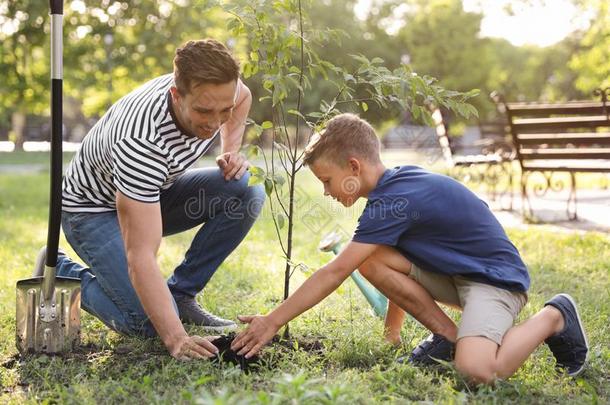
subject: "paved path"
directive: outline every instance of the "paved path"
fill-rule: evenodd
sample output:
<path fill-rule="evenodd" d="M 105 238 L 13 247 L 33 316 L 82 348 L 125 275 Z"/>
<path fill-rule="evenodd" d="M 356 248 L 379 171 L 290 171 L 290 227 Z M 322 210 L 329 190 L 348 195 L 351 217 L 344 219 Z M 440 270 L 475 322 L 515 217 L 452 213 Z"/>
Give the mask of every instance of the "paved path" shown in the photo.
<path fill-rule="evenodd" d="M 552 227 L 560 231 L 596 231 L 610 234 L 610 190 L 577 190 L 577 220 L 570 221 L 567 216 L 566 207 L 567 195 L 563 193 L 548 194 L 542 198 L 530 197 L 531 202 L 537 222 L 525 222 L 521 214 L 522 201 L 519 194 L 515 195 L 513 202 L 513 209 L 509 211 L 500 209 L 498 202 L 488 201 L 499 221 L 506 227 L 514 227 L 543 226 Z M 481 197 L 487 201 L 486 195 Z"/>

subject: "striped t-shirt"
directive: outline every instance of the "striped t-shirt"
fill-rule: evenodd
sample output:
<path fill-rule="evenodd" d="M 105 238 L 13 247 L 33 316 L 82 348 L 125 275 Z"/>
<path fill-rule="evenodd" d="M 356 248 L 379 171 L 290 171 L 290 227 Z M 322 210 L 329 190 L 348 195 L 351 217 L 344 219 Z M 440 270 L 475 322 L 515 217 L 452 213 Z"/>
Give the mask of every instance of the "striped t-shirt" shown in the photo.
<path fill-rule="evenodd" d="M 80 148 L 70 163 L 63 181 L 63 210 L 70 212 L 99 212 L 116 210 L 115 194 L 118 190 L 128 197 L 143 202 L 151 203 L 159 201 L 160 192 L 169 188 L 178 177 L 207 151 L 219 132 L 209 139 L 204 140 L 188 134 L 180 128 L 172 109 L 169 89 L 173 84 L 173 73 L 152 80 L 118 100 L 93 127 L 84 139 Z"/>

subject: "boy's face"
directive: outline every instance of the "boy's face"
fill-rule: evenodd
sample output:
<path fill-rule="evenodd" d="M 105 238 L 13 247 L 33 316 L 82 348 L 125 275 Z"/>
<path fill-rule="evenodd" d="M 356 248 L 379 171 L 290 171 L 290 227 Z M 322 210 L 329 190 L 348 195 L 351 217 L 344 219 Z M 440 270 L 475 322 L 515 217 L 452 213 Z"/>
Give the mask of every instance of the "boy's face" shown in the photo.
<path fill-rule="evenodd" d="M 324 195 L 329 195 L 346 207 L 351 207 L 360 196 L 361 183 L 360 180 L 360 164 L 358 160 L 351 157 L 347 164 L 343 167 L 334 163 L 323 157 L 321 157 L 309 166 L 314 175 L 323 183 L 324 189 Z"/>

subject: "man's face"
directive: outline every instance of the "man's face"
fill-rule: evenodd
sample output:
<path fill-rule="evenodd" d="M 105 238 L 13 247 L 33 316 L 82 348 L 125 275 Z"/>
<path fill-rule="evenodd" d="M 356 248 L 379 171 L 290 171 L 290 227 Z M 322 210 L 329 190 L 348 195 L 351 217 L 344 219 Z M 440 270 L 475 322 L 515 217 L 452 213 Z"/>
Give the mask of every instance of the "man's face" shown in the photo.
<path fill-rule="evenodd" d="M 346 207 L 351 207 L 360 196 L 359 165 L 351 159 L 345 167 L 340 166 L 332 162 L 322 156 L 309 166 L 314 175 L 323 183 L 324 189 L 324 195 L 330 196 Z"/>
<path fill-rule="evenodd" d="M 236 88 L 237 84 L 235 80 L 231 82 L 222 84 L 213 84 L 209 83 L 194 85 L 188 94 L 182 94 L 174 87 L 170 88 L 175 112 L 179 122 L 188 133 L 202 139 L 209 139 L 224 123 L 230 119 L 235 103 Z"/>

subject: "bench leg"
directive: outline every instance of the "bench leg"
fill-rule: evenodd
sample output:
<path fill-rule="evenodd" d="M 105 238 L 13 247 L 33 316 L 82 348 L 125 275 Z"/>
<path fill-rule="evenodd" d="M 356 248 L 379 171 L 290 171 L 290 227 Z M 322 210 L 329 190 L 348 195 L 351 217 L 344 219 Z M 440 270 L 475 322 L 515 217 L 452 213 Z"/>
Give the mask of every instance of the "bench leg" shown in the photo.
<path fill-rule="evenodd" d="M 533 219 L 533 214 L 532 210 L 527 191 L 527 184 L 529 173 L 522 170 L 521 179 L 521 200 L 522 198 L 521 206 L 522 216 L 527 219 Z"/>
<path fill-rule="evenodd" d="M 514 185 L 513 180 L 513 176 L 512 163 L 513 162 L 510 161 L 501 163 L 501 167 L 503 172 L 507 175 L 508 179 L 507 191 L 509 195 L 508 196 L 508 206 L 507 210 L 512 211 L 513 209 L 513 189 Z M 503 210 L 505 208 L 502 206 Z"/>
<path fill-rule="evenodd" d="M 571 220 L 577 220 L 577 208 L 576 185 L 576 178 L 574 172 L 570 172 L 571 185 L 570 192 L 567 203 L 567 207 L 566 207 L 568 219 Z"/>

